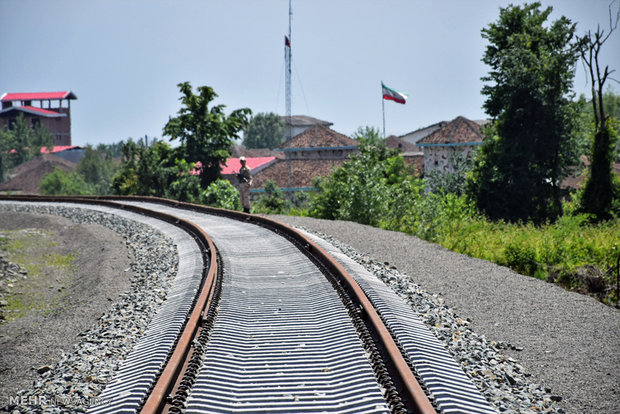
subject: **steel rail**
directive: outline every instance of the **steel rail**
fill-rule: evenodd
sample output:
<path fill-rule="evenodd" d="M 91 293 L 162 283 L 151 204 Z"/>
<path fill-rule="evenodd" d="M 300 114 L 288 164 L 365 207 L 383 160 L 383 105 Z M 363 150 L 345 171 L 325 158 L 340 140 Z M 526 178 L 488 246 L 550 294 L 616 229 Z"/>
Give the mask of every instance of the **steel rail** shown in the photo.
<path fill-rule="evenodd" d="M 261 225 L 281 234 L 294 241 L 302 251 L 327 268 L 327 270 L 341 282 L 343 287 L 358 306 L 376 343 L 393 378 L 399 391 L 405 407 L 411 412 L 426 414 L 436 413 L 435 409 L 407 363 L 395 341 L 370 301 L 353 277 L 335 260 L 324 250 L 301 232 L 288 225 L 266 217 L 248 214 L 240 212 L 152 197 L 112 197 L 106 196 L 102 199 L 129 200 L 156 203 L 218 215 Z"/>
<path fill-rule="evenodd" d="M 70 202 L 93 204 L 109 204 L 118 208 L 126 208 L 146 215 L 150 210 L 122 203 L 124 201 L 156 203 L 230 218 L 260 225 L 284 236 L 295 243 L 301 251 L 320 264 L 335 277 L 357 306 L 383 358 L 399 392 L 400 397 L 408 412 L 428 414 L 436 412 L 423 389 L 418 382 L 389 331 L 366 295 L 351 275 L 323 249 L 299 231 L 287 225 L 268 218 L 244 213 L 154 197 L 128 196 L 95 196 L 91 197 L 47 196 L 32 197 L 28 196 L 0 196 L 0 199 L 12 200 Z M 167 366 L 164 371 L 143 408 L 144 413 L 162 412 L 166 398 L 179 375 L 182 362 L 189 353 L 190 339 L 195 334 L 202 310 L 196 311 L 198 316 L 189 317 L 196 325 L 186 327 L 193 333 L 183 332 L 183 343 L 170 358 L 169 363 L 175 362 L 176 366 Z M 201 295 L 208 303 L 210 295 L 205 291 L 210 289 L 203 289 Z M 176 222 L 180 224 L 184 221 L 175 217 Z M 201 237 L 206 235 L 201 231 Z M 164 215 L 168 214 L 157 212 Z"/>
<path fill-rule="evenodd" d="M 140 413 L 155 413 L 162 412 L 167 402 L 167 398 L 172 392 L 182 375 L 188 361 L 191 356 L 192 342 L 200 333 L 201 322 L 213 302 L 214 289 L 218 273 L 218 267 L 215 247 L 213 243 L 206 233 L 200 227 L 194 226 L 198 233 L 207 244 L 210 255 L 209 262 L 210 264 L 208 273 L 201 291 L 193 310 L 188 319 L 187 323 L 180 336 L 177 344 L 175 348 L 159 378 L 142 408 Z"/>

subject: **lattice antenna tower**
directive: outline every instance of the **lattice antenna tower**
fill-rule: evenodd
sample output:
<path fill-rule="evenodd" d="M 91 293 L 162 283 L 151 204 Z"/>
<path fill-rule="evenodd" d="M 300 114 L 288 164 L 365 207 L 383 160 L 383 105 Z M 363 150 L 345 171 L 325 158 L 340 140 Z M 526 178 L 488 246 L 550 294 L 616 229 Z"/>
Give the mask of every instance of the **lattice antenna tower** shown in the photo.
<path fill-rule="evenodd" d="M 291 31 L 292 13 L 292 9 L 291 0 L 289 0 L 289 26 L 288 35 L 285 40 L 285 67 L 286 65 L 285 76 L 286 112 L 287 122 L 289 130 L 288 139 L 291 135 L 291 68 L 292 59 L 291 46 Z"/>

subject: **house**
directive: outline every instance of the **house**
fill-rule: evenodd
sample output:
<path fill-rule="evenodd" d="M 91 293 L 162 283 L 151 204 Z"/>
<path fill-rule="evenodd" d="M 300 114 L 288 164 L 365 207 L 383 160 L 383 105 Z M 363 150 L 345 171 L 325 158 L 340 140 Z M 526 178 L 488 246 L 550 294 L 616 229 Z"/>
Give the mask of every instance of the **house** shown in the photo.
<path fill-rule="evenodd" d="M 298 191 L 308 191 L 313 190 L 313 182 L 316 177 L 328 177 L 334 168 L 342 165 L 353 153 L 357 152 L 357 141 L 356 141 L 325 126 L 315 125 L 280 145 L 277 149 L 284 154 L 284 158 L 277 160 L 259 172 L 253 171 L 253 185 L 250 193 L 254 195 L 264 192 L 265 183 L 270 179 L 289 196 Z"/>
<path fill-rule="evenodd" d="M 471 159 L 474 151 L 478 146 L 482 145 L 483 137 L 481 126 L 479 122 L 472 121 L 464 117 L 460 116 L 440 127 L 417 142 L 417 145 L 422 148 L 424 155 L 424 173 L 427 174 L 431 171 L 450 172 L 454 172 L 454 161 L 456 155 L 461 155 L 466 159 Z"/>
<path fill-rule="evenodd" d="M 285 126 L 284 135 L 284 142 L 299 134 L 300 134 L 309 128 L 317 125 L 322 126 L 327 128 L 331 127 L 333 123 L 308 116 L 302 115 L 296 115 L 288 117 L 286 116 L 281 116 L 281 118 L 284 122 Z"/>
<path fill-rule="evenodd" d="M 58 146 L 71 146 L 71 128 L 70 101 L 77 99 L 76 95 L 70 91 L 57 92 L 19 93 L 5 93 L 0 98 L 1 105 L 0 114 L 0 129 L 12 129 L 17 119 L 20 114 L 24 116 L 31 126 L 35 127 L 39 125 L 45 126 L 54 139 L 53 145 Z"/>

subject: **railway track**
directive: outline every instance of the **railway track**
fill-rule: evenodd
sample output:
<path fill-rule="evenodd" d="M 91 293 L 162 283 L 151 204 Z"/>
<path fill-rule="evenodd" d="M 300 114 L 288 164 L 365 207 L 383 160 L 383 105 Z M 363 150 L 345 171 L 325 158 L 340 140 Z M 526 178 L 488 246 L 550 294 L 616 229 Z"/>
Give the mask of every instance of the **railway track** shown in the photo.
<path fill-rule="evenodd" d="M 495 411 L 478 392 L 446 350 L 416 317 L 412 310 L 382 283 L 330 245 L 315 237 L 262 217 L 151 198 L 40 198 L 38 202 L 78 203 L 86 208 L 112 210 L 117 213 L 153 217 L 181 226 L 195 242 L 180 252 L 179 271 L 164 305 L 132 352 L 128 355 L 115 377 L 99 397 L 101 404 L 90 407 L 90 413 L 145 412 L 304 412 L 372 413 L 395 412 L 490 413 Z M 8 197 L 14 201 L 35 201 L 30 198 Z"/>

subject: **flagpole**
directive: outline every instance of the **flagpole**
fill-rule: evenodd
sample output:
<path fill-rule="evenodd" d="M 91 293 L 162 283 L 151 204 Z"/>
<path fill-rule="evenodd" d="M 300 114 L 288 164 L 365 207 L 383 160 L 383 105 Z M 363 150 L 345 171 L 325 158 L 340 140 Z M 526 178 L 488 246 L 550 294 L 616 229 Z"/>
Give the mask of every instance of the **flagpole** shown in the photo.
<path fill-rule="evenodd" d="M 383 82 L 381 83 L 382 87 L 381 98 L 382 104 L 383 122 L 383 139 L 385 139 L 385 108 L 384 110 L 385 105 L 384 104 L 385 100 L 383 96 Z"/>

